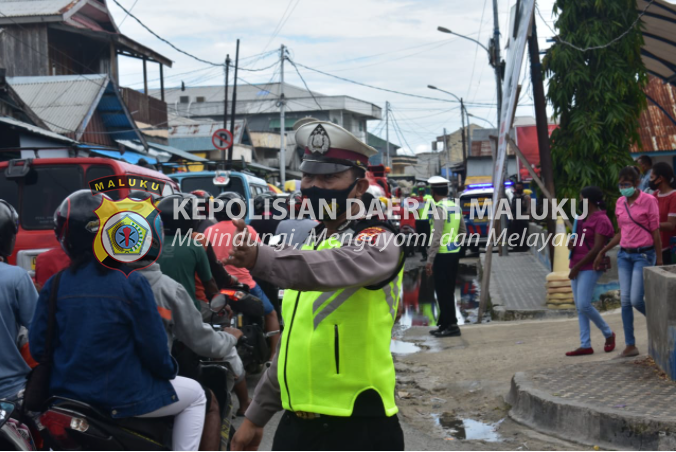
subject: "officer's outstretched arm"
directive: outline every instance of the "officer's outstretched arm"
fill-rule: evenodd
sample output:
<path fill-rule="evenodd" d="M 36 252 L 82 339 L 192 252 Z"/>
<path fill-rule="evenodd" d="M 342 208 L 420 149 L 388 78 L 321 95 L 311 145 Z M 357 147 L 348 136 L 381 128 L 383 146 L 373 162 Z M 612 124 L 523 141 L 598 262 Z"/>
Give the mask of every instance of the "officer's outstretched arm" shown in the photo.
<path fill-rule="evenodd" d="M 396 237 L 394 233 L 383 229 L 379 234 L 365 238 L 358 236 L 350 243 L 338 248 L 317 251 L 288 248 L 279 250 L 263 245 L 259 246 L 256 262 L 251 271 L 252 275 L 260 277 L 277 286 L 295 290 L 312 291 L 328 291 L 350 287 L 362 287 L 376 284 L 390 277 L 397 268 L 401 249 L 395 242 Z"/>

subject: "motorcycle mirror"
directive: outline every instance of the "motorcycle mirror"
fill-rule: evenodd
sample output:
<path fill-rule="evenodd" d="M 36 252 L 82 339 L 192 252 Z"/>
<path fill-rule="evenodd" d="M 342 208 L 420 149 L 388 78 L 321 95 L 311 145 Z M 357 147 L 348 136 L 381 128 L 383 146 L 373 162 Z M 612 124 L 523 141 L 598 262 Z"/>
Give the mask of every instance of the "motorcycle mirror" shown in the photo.
<path fill-rule="evenodd" d="M 15 409 L 15 404 L 7 401 L 0 401 L 0 429 L 11 416 Z"/>
<path fill-rule="evenodd" d="M 224 310 L 227 304 L 227 300 L 226 296 L 222 294 L 218 294 L 218 295 L 211 299 L 210 304 L 209 302 L 210 310 L 214 313 L 219 313 Z"/>

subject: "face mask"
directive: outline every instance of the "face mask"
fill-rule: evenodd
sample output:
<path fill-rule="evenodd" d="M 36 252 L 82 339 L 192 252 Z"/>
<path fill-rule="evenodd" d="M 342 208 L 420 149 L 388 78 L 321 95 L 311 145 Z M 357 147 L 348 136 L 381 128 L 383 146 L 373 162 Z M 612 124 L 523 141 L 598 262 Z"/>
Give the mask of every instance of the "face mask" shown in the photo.
<path fill-rule="evenodd" d="M 516 189 L 515 192 L 517 194 L 521 194 L 523 193 L 523 189 Z"/>
<path fill-rule="evenodd" d="M 314 219 L 335 219 L 346 211 L 347 207 L 347 202 L 349 194 L 355 186 L 359 179 L 356 179 L 348 188 L 341 190 L 336 190 L 320 188 L 314 186 L 307 189 L 301 189 L 302 195 L 309 200 L 313 213 Z M 331 206 L 336 217 L 332 218 Z M 326 203 L 319 203 L 322 199 Z M 327 205 L 329 210 L 327 211 L 325 204 Z"/>
<path fill-rule="evenodd" d="M 636 191 L 635 187 L 631 187 L 627 188 L 623 188 L 619 190 L 622 196 L 624 196 L 628 198 L 634 195 L 635 191 Z"/>
<path fill-rule="evenodd" d="M 654 191 L 658 189 L 660 184 L 660 183 L 657 182 L 657 179 L 649 181 L 649 188 Z"/>

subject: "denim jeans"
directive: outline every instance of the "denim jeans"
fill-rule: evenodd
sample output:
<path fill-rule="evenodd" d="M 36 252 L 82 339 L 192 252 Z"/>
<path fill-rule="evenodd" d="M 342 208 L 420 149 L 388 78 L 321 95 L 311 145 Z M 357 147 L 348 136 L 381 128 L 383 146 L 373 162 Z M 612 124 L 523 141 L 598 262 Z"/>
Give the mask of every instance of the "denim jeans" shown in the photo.
<path fill-rule="evenodd" d="M 596 283 L 602 274 L 602 271 L 589 270 L 579 271 L 577 278 L 571 281 L 572 288 L 576 307 L 578 312 L 578 316 L 580 332 L 580 340 L 582 348 L 591 348 L 590 329 L 590 321 L 594 323 L 602 332 L 605 338 L 612 337 L 612 331 L 596 309 L 592 306 L 592 298 Z"/>
<path fill-rule="evenodd" d="M 625 339 L 625 345 L 630 346 L 635 345 L 634 329 L 633 324 L 633 307 L 645 316 L 644 289 L 643 269 L 646 267 L 654 266 L 656 262 L 656 255 L 654 250 L 639 254 L 630 254 L 620 249 L 618 256 L 618 271 L 620 284 L 621 298 L 621 308 Z"/>

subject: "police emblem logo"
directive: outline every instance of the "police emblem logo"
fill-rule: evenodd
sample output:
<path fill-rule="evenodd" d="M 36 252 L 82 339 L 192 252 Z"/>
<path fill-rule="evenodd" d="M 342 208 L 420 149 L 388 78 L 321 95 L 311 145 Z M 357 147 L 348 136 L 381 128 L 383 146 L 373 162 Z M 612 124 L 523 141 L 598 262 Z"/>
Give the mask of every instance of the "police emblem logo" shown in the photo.
<path fill-rule="evenodd" d="M 116 202 L 106 198 L 95 212 L 99 218 L 97 234 L 94 244 L 94 251 L 97 258 L 104 266 L 117 269 L 128 275 L 137 268 L 129 268 L 123 265 L 142 260 L 148 262 L 148 266 L 156 261 L 161 251 L 161 242 L 158 238 L 161 233 L 157 225 L 159 214 L 150 198 L 140 201 L 127 198 Z"/>
<path fill-rule="evenodd" d="M 319 153 L 324 154 L 329 150 L 330 146 L 330 140 L 328 135 L 326 131 L 322 126 L 323 125 L 318 125 L 312 132 L 309 137 L 307 146 L 311 153 Z"/>

